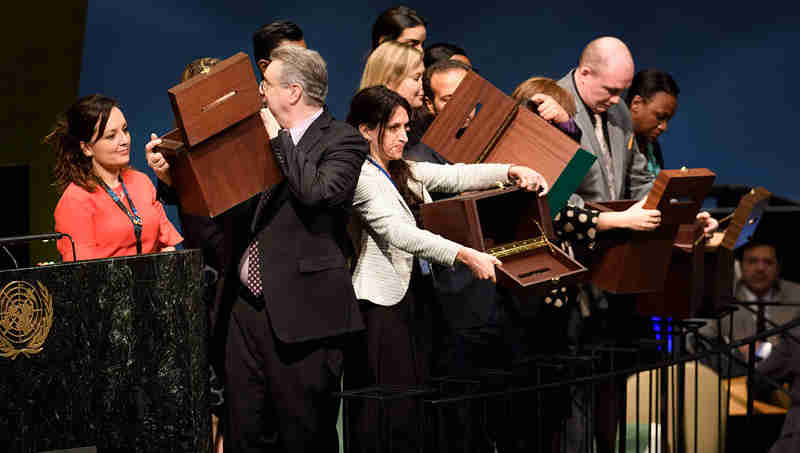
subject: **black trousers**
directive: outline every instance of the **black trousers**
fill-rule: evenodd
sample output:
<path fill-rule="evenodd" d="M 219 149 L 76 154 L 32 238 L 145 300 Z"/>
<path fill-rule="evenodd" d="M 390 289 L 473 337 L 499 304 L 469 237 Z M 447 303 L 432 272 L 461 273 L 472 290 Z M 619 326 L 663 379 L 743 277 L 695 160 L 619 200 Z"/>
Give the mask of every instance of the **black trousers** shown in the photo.
<path fill-rule="evenodd" d="M 430 321 L 425 305 L 429 303 L 424 281 L 415 269 L 409 289 L 403 299 L 393 306 L 380 306 L 367 301 L 361 301 L 361 307 L 366 327 L 366 331 L 356 346 L 348 351 L 348 365 L 344 380 L 345 388 L 352 389 L 378 386 L 391 391 L 401 392 L 424 384 L 429 368 L 428 362 L 430 339 Z M 367 400 L 350 400 L 347 409 L 347 421 L 351 434 L 348 452 L 414 452 L 422 448 L 423 438 L 421 430 L 422 401 L 402 397 L 385 401 Z"/>
<path fill-rule="evenodd" d="M 336 427 L 340 397 L 334 395 L 339 389 L 343 360 L 343 338 L 328 339 L 286 344 L 275 337 L 267 311 L 263 308 L 257 310 L 241 296 L 233 306 L 226 348 L 227 354 L 225 365 L 227 377 L 225 392 L 227 406 L 225 452 L 338 452 L 338 438 Z"/>

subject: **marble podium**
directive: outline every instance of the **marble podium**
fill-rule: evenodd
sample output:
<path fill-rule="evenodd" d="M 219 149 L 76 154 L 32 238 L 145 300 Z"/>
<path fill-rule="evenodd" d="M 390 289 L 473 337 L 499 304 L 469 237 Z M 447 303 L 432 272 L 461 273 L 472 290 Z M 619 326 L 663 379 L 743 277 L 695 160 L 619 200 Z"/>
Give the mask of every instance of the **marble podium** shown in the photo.
<path fill-rule="evenodd" d="M 101 452 L 165 451 L 176 452 L 210 452 L 210 419 L 207 406 L 208 380 L 206 309 L 200 299 L 202 255 L 197 249 L 159 254 L 86 261 L 0 272 L 0 402 L 0 439 L 4 451 L 24 453 L 79 448 Z"/>

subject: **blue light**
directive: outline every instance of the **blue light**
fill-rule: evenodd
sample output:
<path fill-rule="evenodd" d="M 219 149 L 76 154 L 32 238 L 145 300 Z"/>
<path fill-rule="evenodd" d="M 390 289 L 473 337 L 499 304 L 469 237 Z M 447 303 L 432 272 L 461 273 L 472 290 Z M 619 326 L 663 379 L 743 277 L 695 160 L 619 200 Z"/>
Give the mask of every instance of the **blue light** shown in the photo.
<path fill-rule="evenodd" d="M 660 340 L 661 338 L 661 322 L 660 324 L 661 318 L 659 317 L 654 316 L 650 318 L 653 323 L 653 332 L 656 334 L 654 335 L 656 340 Z M 657 347 L 659 351 L 663 348 L 660 346 Z"/>
<path fill-rule="evenodd" d="M 671 353 L 673 349 L 672 350 L 673 343 L 672 345 L 673 340 L 672 335 L 670 334 L 667 339 L 668 345 L 667 351 Z M 668 328 L 669 332 L 671 333 L 672 331 L 672 318 L 667 318 Z"/>

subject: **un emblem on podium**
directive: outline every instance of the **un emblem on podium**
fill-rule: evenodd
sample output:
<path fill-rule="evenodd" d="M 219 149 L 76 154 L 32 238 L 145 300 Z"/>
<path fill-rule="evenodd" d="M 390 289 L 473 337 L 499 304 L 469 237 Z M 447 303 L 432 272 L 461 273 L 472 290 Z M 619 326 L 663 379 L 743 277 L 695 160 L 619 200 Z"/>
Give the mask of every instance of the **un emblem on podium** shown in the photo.
<path fill-rule="evenodd" d="M 23 354 L 27 357 L 41 352 L 45 341 L 49 334 L 53 320 L 53 312 L 52 297 L 47 289 L 42 283 L 37 281 L 35 286 L 30 283 L 22 281 L 12 281 L 4 286 L 0 292 L 0 357 L 15 359 L 19 354 Z"/>

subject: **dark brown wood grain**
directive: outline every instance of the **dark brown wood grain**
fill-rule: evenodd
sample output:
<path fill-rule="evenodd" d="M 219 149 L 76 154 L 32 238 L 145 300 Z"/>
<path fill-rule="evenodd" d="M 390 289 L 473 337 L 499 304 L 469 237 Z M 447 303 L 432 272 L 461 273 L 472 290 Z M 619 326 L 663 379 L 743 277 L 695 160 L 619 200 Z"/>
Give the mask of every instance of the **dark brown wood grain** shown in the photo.
<path fill-rule="evenodd" d="M 702 239 L 702 226 L 697 223 L 681 225 L 673 247 L 672 255 L 663 291 L 638 295 L 637 306 L 641 314 L 655 316 L 668 316 L 680 319 L 694 317 L 703 311 L 711 312 L 733 294 L 733 249 L 746 223 L 758 221 L 752 218 L 757 207 L 765 205 L 771 194 L 765 189 L 760 186 L 743 196 L 733 214 L 719 247 L 712 249 L 706 249 L 706 240 Z"/>
<path fill-rule="evenodd" d="M 475 73 L 471 71 L 462 81 L 445 108 L 438 114 L 422 139 L 424 143 L 437 151 L 452 162 L 463 163 L 513 163 L 533 168 L 544 176 L 551 188 L 579 148 L 579 144 L 525 107 L 516 108 L 517 102 Z M 456 136 L 475 105 L 481 106 L 476 116 L 460 138 Z"/>
<path fill-rule="evenodd" d="M 518 241 L 542 237 L 543 233 L 550 240 L 556 240 L 546 199 L 531 192 L 525 192 L 516 187 L 511 187 L 463 194 L 459 196 L 421 205 L 422 226 L 430 231 L 461 244 L 481 251 Z M 514 289 L 524 288 L 538 290 L 540 286 L 550 287 L 555 283 L 564 285 L 576 280 L 587 269 L 557 248 L 544 246 L 534 250 L 499 258 L 503 264 L 497 268 L 498 284 Z"/>
<path fill-rule="evenodd" d="M 758 221 L 759 219 L 753 217 L 754 211 L 762 211 L 768 202 L 771 195 L 769 191 L 762 187 L 756 187 L 742 197 L 733 214 L 730 222 L 725 231 L 720 247 L 727 249 L 732 251 L 745 225 L 749 223 Z"/>
<path fill-rule="evenodd" d="M 698 223 L 680 225 L 672 250 L 663 290 L 652 293 L 637 294 L 637 309 L 641 315 L 650 316 L 671 317 L 677 319 L 683 319 L 693 317 L 702 309 L 705 278 L 704 260 L 705 256 L 705 241 L 703 237 L 703 226 Z"/>
<path fill-rule="evenodd" d="M 732 214 L 730 222 L 724 232 L 723 238 L 719 246 L 715 249 L 706 249 L 705 260 L 706 275 L 704 296 L 705 302 L 712 310 L 722 308 L 733 294 L 734 284 L 734 272 L 735 246 L 743 232 L 745 226 L 760 221 L 759 217 L 768 203 L 771 196 L 770 192 L 762 187 L 756 187 L 741 198 L 736 208 Z"/>
<path fill-rule="evenodd" d="M 663 290 L 669 268 L 673 246 L 681 224 L 692 224 L 704 199 L 708 195 L 715 176 L 709 169 L 686 169 L 684 170 L 662 170 L 657 177 L 644 205 L 646 209 L 660 209 L 662 216 L 661 225 L 653 231 L 636 231 L 624 230 L 603 232 L 599 248 L 592 258 L 589 273 L 589 280 L 602 289 L 613 293 L 628 294 L 656 292 Z M 633 201 L 614 201 L 591 204 L 606 210 L 623 210 L 632 205 Z"/>
<path fill-rule="evenodd" d="M 282 180 L 283 176 L 270 147 L 268 135 L 258 112 L 261 106 L 256 82 L 248 55 L 239 53 L 213 67 L 209 73 L 195 77 L 168 90 L 179 128 L 163 136 L 158 149 L 166 155 L 170 163 L 170 172 L 183 210 L 191 214 L 214 217 Z"/>
<path fill-rule="evenodd" d="M 257 113 L 262 106 L 255 77 L 249 58 L 246 54 L 240 52 L 235 55 L 217 64 L 207 73 L 196 76 L 168 90 L 169 96 L 179 129 L 183 131 L 185 145 L 192 147 L 246 118 Z M 221 98 L 226 100 L 217 103 Z"/>

